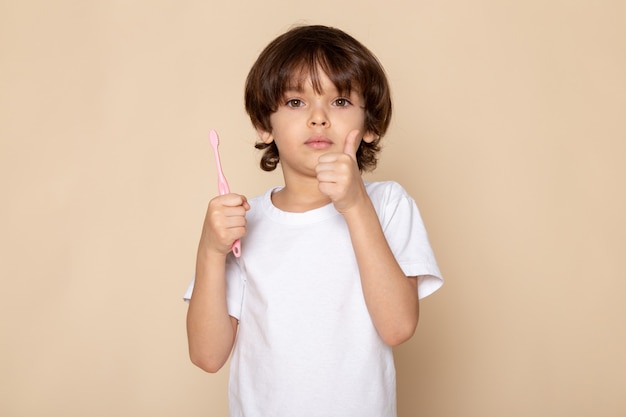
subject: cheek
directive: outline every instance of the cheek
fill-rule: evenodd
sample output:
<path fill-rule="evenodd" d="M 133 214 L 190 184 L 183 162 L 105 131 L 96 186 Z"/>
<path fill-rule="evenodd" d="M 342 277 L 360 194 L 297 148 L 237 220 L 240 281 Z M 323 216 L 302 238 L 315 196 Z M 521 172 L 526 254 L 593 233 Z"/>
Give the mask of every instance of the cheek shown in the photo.
<path fill-rule="evenodd" d="M 280 113 L 274 113 L 270 116 L 269 121 L 271 125 L 272 129 L 273 132 L 277 131 L 281 131 L 284 130 L 289 127 L 290 124 L 284 114 Z"/>

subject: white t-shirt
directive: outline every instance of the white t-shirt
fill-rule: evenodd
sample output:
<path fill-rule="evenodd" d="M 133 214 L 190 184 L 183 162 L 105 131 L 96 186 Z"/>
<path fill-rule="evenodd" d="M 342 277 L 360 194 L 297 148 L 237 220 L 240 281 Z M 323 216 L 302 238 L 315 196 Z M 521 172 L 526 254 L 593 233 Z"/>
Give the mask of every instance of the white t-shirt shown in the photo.
<path fill-rule="evenodd" d="M 239 320 L 238 334 L 231 359 L 230 376 L 230 416 L 235 417 L 396 417 L 395 370 L 391 348 L 382 341 L 373 325 L 365 304 L 357 264 L 346 223 L 332 204 L 304 213 L 292 213 L 281 211 L 272 204 L 270 191 L 249 201 L 251 208 L 247 214 L 247 234 L 242 240 L 242 255 L 239 259 L 229 256 L 227 263 L 227 298 L 229 314 Z M 389 245 L 406 276 L 419 276 L 418 293 L 421 299 L 437 290 L 443 282 L 415 201 L 395 182 L 366 183 L 366 188 L 374 205 Z M 190 298 L 193 288 L 193 281 L 184 298 Z"/>

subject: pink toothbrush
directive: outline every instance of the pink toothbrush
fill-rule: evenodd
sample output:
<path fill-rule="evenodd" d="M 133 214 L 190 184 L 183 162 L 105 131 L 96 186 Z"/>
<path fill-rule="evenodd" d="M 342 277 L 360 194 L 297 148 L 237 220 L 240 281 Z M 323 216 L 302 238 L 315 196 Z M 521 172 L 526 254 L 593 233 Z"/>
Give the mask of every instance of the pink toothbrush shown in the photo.
<path fill-rule="evenodd" d="M 213 149 L 217 169 L 218 179 L 218 191 L 220 195 L 228 194 L 230 191 L 228 183 L 226 179 L 222 170 L 219 152 L 218 150 L 219 142 L 219 138 L 217 133 L 215 130 L 211 130 L 209 134 L 210 143 Z M 232 244 L 232 250 L 235 257 L 241 257 L 241 251 L 240 240 L 238 239 Z"/>

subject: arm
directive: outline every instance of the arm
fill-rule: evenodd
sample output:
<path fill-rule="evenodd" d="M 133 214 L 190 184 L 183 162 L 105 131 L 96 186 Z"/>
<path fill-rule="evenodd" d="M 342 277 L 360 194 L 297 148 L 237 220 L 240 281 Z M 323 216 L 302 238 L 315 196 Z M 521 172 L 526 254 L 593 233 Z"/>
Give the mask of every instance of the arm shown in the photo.
<path fill-rule="evenodd" d="M 194 364 L 208 372 L 217 372 L 227 360 L 234 344 L 238 322 L 228 314 L 226 299 L 226 286 L 225 271 L 226 257 L 233 242 L 245 234 L 245 212 L 249 207 L 244 197 L 233 194 L 229 194 L 211 199 L 206 216 L 197 254 L 196 273 L 193 294 L 190 301 L 187 316 L 187 328 L 189 352 L 191 360 Z"/>
<path fill-rule="evenodd" d="M 417 277 L 406 277 L 397 262 L 389 246 L 372 203 L 362 181 L 356 160 L 356 155 L 358 131 L 353 131 L 347 136 L 343 153 L 334 153 L 323 155 L 317 168 L 317 173 L 321 191 L 331 198 L 337 210 L 343 214 L 348 226 L 359 269 L 365 300 L 369 313 L 378 332 L 385 343 L 391 346 L 399 345 L 410 338 L 414 333 L 419 319 L 419 303 L 417 291 Z"/>
<path fill-rule="evenodd" d="M 412 337 L 417 326 L 419 315 L 419 303 L 417 289 L 417 277 L 406 277 L 397 262 L 388 244 L 373 206 L 366 193 L 363 201 L 344 214 L 348 226 L 360 273 L 362 286 L 367 307 L 374 324 L 379 334 L 386 344 L 393 346 L 399 345 Z"/>

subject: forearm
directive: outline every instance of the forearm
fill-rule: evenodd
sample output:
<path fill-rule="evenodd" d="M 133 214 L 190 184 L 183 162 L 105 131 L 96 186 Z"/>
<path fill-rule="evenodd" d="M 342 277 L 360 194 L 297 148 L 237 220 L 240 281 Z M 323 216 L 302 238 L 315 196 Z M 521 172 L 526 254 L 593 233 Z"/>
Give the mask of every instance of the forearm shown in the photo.
<path fill-rule="evenodd" d="M 208 372 L 217 372 L 227 360 L 233 347 L 236 331 L 236 322 L 228 313 L 226 301 L 225 255 L 219 254 L 212 254 L 207 251 L 198 250 L 194 288 L 187 315 L 187 332 L 190 357 L 193 363 Z"/>
<path fill-rule="evenodd" d="M 414 333 L 419 317 L 419 304 L 417 290 L 417 278 L 407 278 L 395 258 L 388 244 L 377 215 L 369 198 L 364 198 L 362 202 L 344 214 L 348 226 L 360 273 L 363 291 L 367 307 L 374 324 L 381 338 L 389 345 L 394 346 L 402 343 L 410 338 Z"/>

